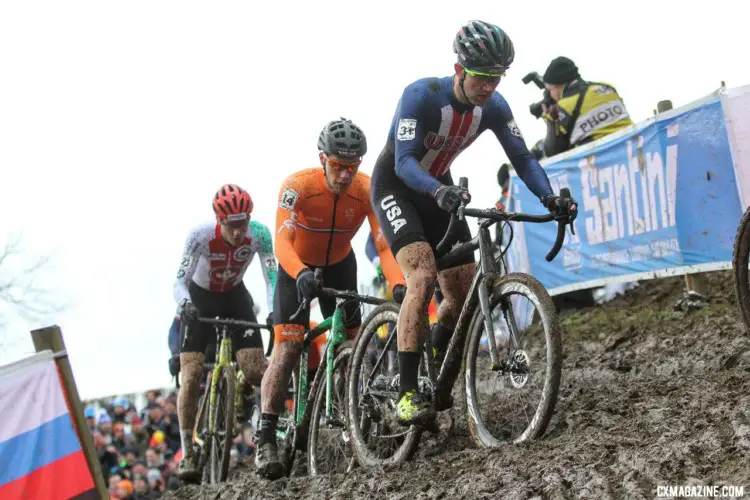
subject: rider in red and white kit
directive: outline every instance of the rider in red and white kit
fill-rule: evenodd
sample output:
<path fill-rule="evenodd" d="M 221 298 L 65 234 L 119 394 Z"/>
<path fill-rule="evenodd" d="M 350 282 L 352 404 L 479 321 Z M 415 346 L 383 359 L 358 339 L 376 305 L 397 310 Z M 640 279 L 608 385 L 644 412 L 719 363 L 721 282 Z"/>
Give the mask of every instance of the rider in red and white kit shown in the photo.
<path fill-rule="evenodd" d="M 198 317 L 218 317 L 257 322 L 253 309 L 253 301 L 243 282 L 244 273 L 258 253 L 266 285 L 269 311 L 273 309 L 273 296 L 277 270 L 270 231 L 265 225 L 249 219 L 254 205 L 248 193 L 236 185 L 228 184 L 220 187 L 212 202 L 217 221 L 202 224 L 191 230 L 186 242 L 184 253 L 174 286 L 174 294 L 179 307 L 181 322 L 188 327 L 180 345 L 181 385 L 178 397 L 178 414 L 181 432 L 183 455 L 178 472 L 182 479 L 196 479 L 196 467 L 192 445 L 192 434 L 196 415 L 200 376 L 208 344 L 215 341 L 213 326 L 197 321 Z M 250 386 L 259 386 L 263 376 L 265 360 L 262 339 L 259 331 L 239 328 L 232 332 L 232 343 L 239 366 Z"/>

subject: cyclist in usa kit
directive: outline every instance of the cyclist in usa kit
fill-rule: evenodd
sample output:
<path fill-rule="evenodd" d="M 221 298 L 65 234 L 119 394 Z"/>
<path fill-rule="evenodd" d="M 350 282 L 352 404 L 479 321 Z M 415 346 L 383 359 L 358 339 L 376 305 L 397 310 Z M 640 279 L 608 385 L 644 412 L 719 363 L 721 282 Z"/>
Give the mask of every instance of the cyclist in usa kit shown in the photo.
<path fill-rule="evenodd" d="M 420 350 L 425 334 L 424 317 L 436 280 L 444 296 L 438 311 L 439 322 L 432 330 L 433 342 L 438 354 L 447 346 L 475 270 L 473 254 L 449 269 L 436 272 L 436 247 L 445 233 L 452 213 L 456 211 L 462 201 L 471 200 L 468 192 L 454 185 L 449 166 L 482 132 L 489 129 L 495 134 L 521 179 L 549 210 L 556 213 L 569 214 L 573 201 L 555 196 L 545 172 L 529 151 L 506 101 L 495 89 L 515 57 L 511 39 L 499 27 L 480 21 L 471 21 L 460 29 L 452 45 L 458 57 L 454 76 L 419 79 L 406 87 L 397 106 L 387 142 L 374 167 L 371 192 L 373 207 L 392 252 L 406 278 L 407 290 L 399 315 L 398 334 L 400 393 L 397 409 L 398 421 L 405 425 L 425 423 L 433 417 L 436 408 L 416 391 Z M 452 406 L 451 398 L 438 395 L 436 404 L 438 411 Z M 468 226 L 465 221 L 460 224 L 463 242 L 471 238 Z"/>
<path fill-rule="evenodd" d="M 324 286 L 341 290 L 357 291 L 357 262 L 350 242 L 367 218 L 373 235 L 378 235 L 379 227 L 370 203 L 370 177 L 357 170 L 367 149 L 365 134 L 350 120 L 341 119 L 329 122 L 321 132 L 318 143 L 320 167 L 301 170 L 286 178 L 280 190 L 277 212 L 275 251 L 280 264 L 278 281 L 274 297 L 274 347 L 272 359 L 264 375 L 261 388 L 262 398 L 261 418 L 255 463 L 259 474 L 272 479 L 282 476 L 285 468 L 278 458 L 275 434 L 276 426 L 291 372 L 299 358 L 309 320 L 309 308 L 293 321 L 289 320 L 304 299 L 310 300 L 315 296 L 314 269 L 322 268 Z M 394 285 L 403 282 L 398 273 L 398 266 L 382 237 L 377 245 L 384 274 Z M 361 324 L 359 304 L 352 302 L 344 308 L 344 322 L 352 339 Z M 334 313 L 335 299 L 319 296 L 321 312 L 325 318 Z"/>
<path fill-rule="evenodd" d="M 183 455 L 178 472 L 182 479 L 196 479 L 196 467 L 192 444 L 192 434 L 196 415 L 200 377 L 207 345 L 216 339 L 213 326 L 196 321 L 198 317 L 218 317 L 257 322 L 251 297 L 243 282 L 244 273 L 257 253 L 266 285 L 269 310 L 273 310 L 272 298 L 276 281 L 277 268 L 269 229 L 261 223 L 249 220 L 254 205 L 248 193 L 237 185 L 227 184 L 219 189 L 212 202 L 217 221 L 202 224 L 191 230 L 186 243 L 184 253 L 174 286 L 174 295 L 179 306 L 181 322 L 188 327 L 180 347 L 181 385 L 178 396 L 178 415 L 180 424 Z M 231 334 L 237 362 L 250 386 L 259 386 L 262 379 L 265 359 L 260 331 L 238 328 Z"/>

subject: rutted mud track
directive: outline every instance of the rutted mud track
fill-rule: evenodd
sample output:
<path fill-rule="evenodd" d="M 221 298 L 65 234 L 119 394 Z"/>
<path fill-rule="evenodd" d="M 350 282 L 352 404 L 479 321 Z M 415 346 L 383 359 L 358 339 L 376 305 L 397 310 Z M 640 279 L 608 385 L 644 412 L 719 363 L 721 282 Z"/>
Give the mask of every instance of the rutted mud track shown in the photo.
<path fill-rule="evenodd" d="M 307 476 L 273 482 L 259 479 L 249 466 L 235 470 L 228 485 L 185 487 L 165 498 L 196 499 L 301 498 L 505 498 L 655 498 L 657 485 L 741 485 L 750 496 L 750 337 L 745 333 L 737 310 L 729 272 L 710 274 L 711 303 L 707 307 L 687 314 L 671 310 L 683 288 L 683 278 L 641 282 L 641 286 L 603 306 L 563 315 L 564 336 L 563 380 L 555 414 L 544 437 L 532 443 L 506 446 L 493 450 L 478 450 L 469 439 L 464 416 L 459 415 L 455 432 L 448 440 L 424 437 L 416 458 L 399 469 L 356 471 L 351 474 L 311 478 Z"/>

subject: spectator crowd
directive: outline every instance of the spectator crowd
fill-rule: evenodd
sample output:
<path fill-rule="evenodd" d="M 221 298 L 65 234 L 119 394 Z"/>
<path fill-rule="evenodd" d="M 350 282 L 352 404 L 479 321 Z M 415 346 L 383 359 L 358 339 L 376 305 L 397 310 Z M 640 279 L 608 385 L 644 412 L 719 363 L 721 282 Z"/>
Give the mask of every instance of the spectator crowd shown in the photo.
<path fill-rule="evenodd" d="M 146 406 L 139 410 L 134 403 L 123 397 L 107 398 L 86 403 L 84 412 L 88 428 L 91 433 L 104 478 L 109 490 L 110 499 L 149 500 L 160 498 L 165 491 L 179 488 L 182 484 L 177 475 L 177 466 L 182 457 L 179 427 L 177 415 L 177 399 L 175 391 L 150 390 L 146 394 Z M 231 452 L 232 465 L 236 465 L 254 453 L 253 428 L 248 422 L 235 439 L 235 445 Z"/>

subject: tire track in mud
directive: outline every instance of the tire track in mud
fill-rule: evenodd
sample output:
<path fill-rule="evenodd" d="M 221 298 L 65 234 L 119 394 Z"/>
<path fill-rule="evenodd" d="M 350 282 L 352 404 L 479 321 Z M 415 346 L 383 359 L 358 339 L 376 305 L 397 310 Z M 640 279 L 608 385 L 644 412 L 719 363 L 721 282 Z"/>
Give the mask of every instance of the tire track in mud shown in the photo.
<path fill-rule="evenodd" d="M 657 485 L 742 485 L 750 496 L 750 338 L 743 329 L 728 272 L 709 274 L 711 303 L 703 309 L 685 314 L 671 309 L 682 291 L 682 277 L 640 283 L 639 287 L 603 306 L 563 314 L 563 376 L 556 410 L 544 436 L 537 441 L 490 450 L 477 449 L 470 438 L 460 404 L 454 411 L 457 426 L 451 437 L 425 435 L 413 461 L 398 468 L 355 471 L 347 475 L 300 477 L 270 482 L 255 476 L 252 465 L 234 470 L 228 484 L 213 486 L 188 486 L 164 496 L 171 499 L 322 498 L 379 498 L 398 499 L 467 498 L 542 499 L 592 498 L 655 498 Z"/>

